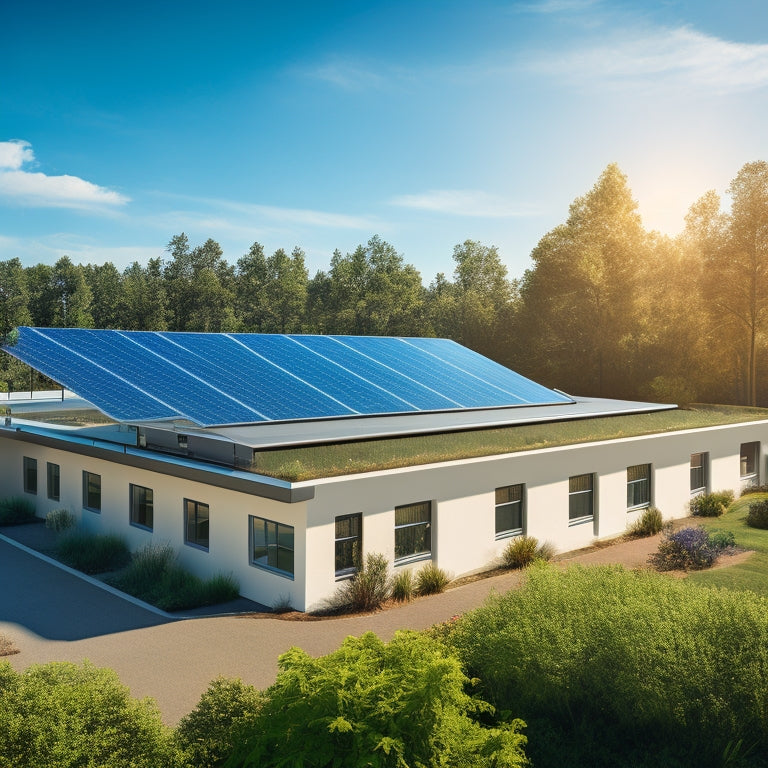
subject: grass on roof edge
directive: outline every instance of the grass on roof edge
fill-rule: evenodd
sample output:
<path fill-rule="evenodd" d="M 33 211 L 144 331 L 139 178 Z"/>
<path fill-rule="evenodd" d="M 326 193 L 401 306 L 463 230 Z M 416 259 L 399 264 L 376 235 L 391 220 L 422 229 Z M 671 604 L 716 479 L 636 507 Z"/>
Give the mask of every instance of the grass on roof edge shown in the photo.
<path fill-rule="evenodd" d="M 696 404 L 683 409 L 637 414 L 600 417 L 447 433 L 443 433 L 271 450 L 256 453 L 252 467 L 253 472 L 291 482 L 297 482 L 315 479 L 502 454 L 573 444 L 638 436 L 768 419 L 768 409 L 750 407 Z"/>

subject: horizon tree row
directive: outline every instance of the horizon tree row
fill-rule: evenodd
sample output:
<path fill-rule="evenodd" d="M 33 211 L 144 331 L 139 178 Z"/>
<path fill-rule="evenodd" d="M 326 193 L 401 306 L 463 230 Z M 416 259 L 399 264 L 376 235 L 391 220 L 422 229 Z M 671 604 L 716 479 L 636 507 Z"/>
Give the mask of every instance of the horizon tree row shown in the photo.
<path fill-rule="evenodd" d="M 184 232 L 171 238 L 164 257 L 133 263 L 121 272 L 112 263 L 76 265 L 64 256 L 53 265 L 23 266 L 18 258 L 0 262 L 0 332 L 21 324 L 148 330 L 439 336 L 449 337 L 538 381 L 575 394 L 681 402 L 768 403 L 766 368 L 768 309 L 768 162 L 746 163 L 729 186 L 730 210 L 722 211 L 720 197 L 709 191 L 690 207 L 683 233 L 674 238 L 644 229 L 625 174 L 613 163 L 603 171 L 593 188 L 571 204 L 567 220 L 543 236 L 531 255 L 532 265 L 519 280 L 510 278 L 496 247 L 469 240 L 454 246 L 451 277 L 440 271 L 426 287 L 419 272 L 396 248 L 376 235 L 350 253 L 334 252 L 328 268 L 310 278 L 302 249 L 278 249 L 269 256 L 258 242 L 232 265 L 214 239 L 192 247 Z M 26 368 L 3 355 L 0 384 L 17 390 L 29 387 Z"/>

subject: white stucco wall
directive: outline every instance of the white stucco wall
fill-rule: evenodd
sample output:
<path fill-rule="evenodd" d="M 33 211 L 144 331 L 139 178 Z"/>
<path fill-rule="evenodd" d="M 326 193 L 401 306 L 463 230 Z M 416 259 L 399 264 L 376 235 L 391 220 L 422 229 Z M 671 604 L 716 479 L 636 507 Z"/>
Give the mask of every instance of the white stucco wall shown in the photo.
<path fill-rule="evenodd" d="M 564 552 L 586 546 L 596 539 L 620 535 L 643 511 L 626 511 L 627 466 L 651 464 L 652 503 L 669 519 L 687 515 L 691 453 L 709 453 L 709 490 L 740 489 L 739 457 L 741 443 L 761 442 L 759 469 L 764 474 L 768 421 L 538 450 L 298 483 L 293 488 L 314 487 L 314 499 L 289 504 L 74 453 L 61 449 L 4 438 L 0 429 L 0 495 L 23 495 L 36 503 L 39 517 L 60 506 L 72 510 L 88 529 L 123 534 L 135 550 L 148 542 L 169 543 L 178 551 L 180 562 L 204 578 L 218 571 L 231 572 L 240 581 L 242 595 L 269 606 L 286 598 L 298 610 L 317 608 L 339 588 L 334 571 L 335 516 L 362 513 L 363 553 L 380 552 L 393 562 L 395 506 L 432 501 L 432 558 L 398 566 L 417 569 L 430 560 L 456 577 L 491 566 L 509 541 L 495 537 L 495 488 L 519 483 L 525 486 L 524 532 Z M 249 514 L 294 527 L 295 572 L 292 578 L 249 564 Z M 183 499 L 188 498 L 210 505 L 210 545 L 207 552 L 185 544 Z M 569 477 L 594 472 L 594 520 L 569 526 Z M 151 532 L 129 524 L 129 486 L 130 482 L 154 489 L 154 526 Z M 102 476 L 102 513 L 82 509 L 82 473 L 84 469 Z M 46 499 L 46 461 L 61 465 L 61 501 Z M 23 455 L 38 460 L 38 495 L 23 493 Z"/>

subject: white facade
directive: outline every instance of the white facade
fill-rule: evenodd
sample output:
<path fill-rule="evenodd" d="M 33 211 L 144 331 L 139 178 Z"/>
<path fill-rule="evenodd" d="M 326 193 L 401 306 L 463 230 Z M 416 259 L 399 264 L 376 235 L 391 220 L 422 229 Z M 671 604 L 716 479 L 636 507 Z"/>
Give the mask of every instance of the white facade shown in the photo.
<path fill-rule="evenodd" d="M 0 495 L 22 496 L 34 502 L 40 518 L 58 507 L 72 510 L 87 530 L 122 534 L 134 550 L 148 543 L 170 543 L 178 552 L 181 563 L 204 578 L 222 570 L 238 578 L 242 595 L 268 606 L 287 600 L 299 611 L 320 608 L 339 586 L 335 563 L 337 516 L 361 514 L 363 553 L 380 552 L 397 568 L 417 568 L 430 560 L 454 577 L 492 567 L 511 537 L 496 533 L 496 488 L 522 484 L 522 532 L 553 544 L 559 553 L 574 550 L 600 539 L 621 535 L 649 504 L 658 507 L 666 519 L 686 516 L 691 492 L 691 454 L 703 454 L 707 490 L 731 489 L 738 494 L 745 474 L 741 446 L 757 442 L 755 482 L 764 482 L 768 420 L 544 449 L 331 478 L 292 484 L 137 450 L 92 443 L 85 445 L 58 436 L 55 429 L 0 428 Z M 416 524 L 417 536 L 429 530 L 430 552 L 395 560 L 396 507 L 429 501 L 430 525 Z M 253 564 L 253 517 L 261 530 L 277 531 L 281 538 L 280 569 Z M 208 548 L 186 542 L 185 499 L 207 505 L 209 523 Z M 130 523 L 130 484 L 153 490 L 152 530 Z M 627 511 L 628 467 L 650 465 L 648 503 Z M 591 475 L 592 489 L 581 497 L 582 504 L 591 501 L 592 514 L 573 522 L 568 478 Z M 100 476 L 100 512 L 84 507 L 83 471 Z M 59 499 L 48 499 L 47 463 L 59 466 Z M 25 491 L 24 458 L 36 461 L 36 493 Z M 293 574 L 288 573 L 290 543 L 293 547 Z"/>

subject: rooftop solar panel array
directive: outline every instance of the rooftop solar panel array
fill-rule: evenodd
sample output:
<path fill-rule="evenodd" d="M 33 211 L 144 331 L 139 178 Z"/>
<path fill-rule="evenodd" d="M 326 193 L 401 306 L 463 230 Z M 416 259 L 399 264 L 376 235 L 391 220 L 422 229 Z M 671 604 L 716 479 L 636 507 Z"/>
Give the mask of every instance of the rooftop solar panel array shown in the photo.
<path fill-rule="evenodd" d="M 448 339 L 420 338 L 155 332 L 78 329 L 48 329 L 20 327 L 17 340 L 3 349 L 79 395 L 114 419 L 125 422 L 184 419 L 204 427 L 293 420 L 568 403 L 572 399 L 538 384 Z"/>

